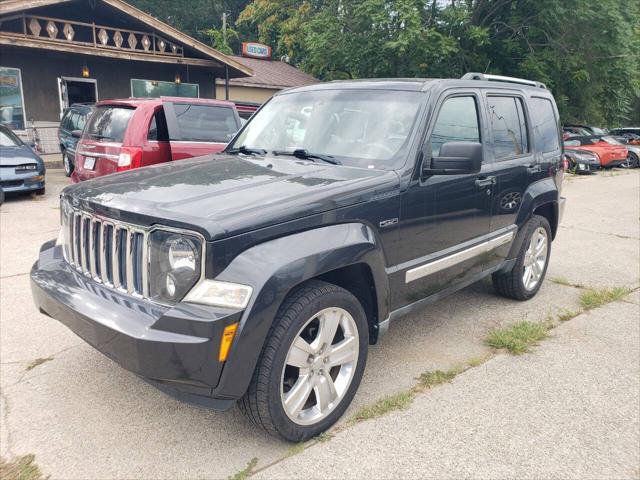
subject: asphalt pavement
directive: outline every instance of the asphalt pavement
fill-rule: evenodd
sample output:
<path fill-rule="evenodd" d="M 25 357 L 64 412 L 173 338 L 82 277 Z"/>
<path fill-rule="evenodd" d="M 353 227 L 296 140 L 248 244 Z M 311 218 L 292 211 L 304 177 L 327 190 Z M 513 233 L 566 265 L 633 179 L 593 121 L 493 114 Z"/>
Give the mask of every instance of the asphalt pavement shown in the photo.
<path fill-rule="evenodd" d="M 259 476 L 266 478 L 406 477 L 558 477 L 638 478 L 638 376 L 638 304 L 619 302 L 576 318 L 554 330 L 553 337 L 530 354 L 520 357 L 499 355 L 445 385 L 419 395 L 409 409 L 346 428 L 344 423 L 356 410 L 384 396 L 411 388 L 420 372 L 439 369 L 444 370 L 491 352 L 482 342 L 489 330 L 524 319 L 537 322 L 579 306 L 580 288 L 552 282 L 552 278 L 580 286 L 640 286 L 640 171 L 623 171 L 568 179 L 563 189 L 568 201 L 565 217 L 553 246 L 547 280 L 536 297 L 525 304 L 495 296 L 489 281 L 483 281 L 392 324 L 389 332 L 371 351 L 361 388 L 334 438 L 299 453 L 297 449 L 252 427 L 237 409 L 219 413 L 190 406 L 167 397 L 87 345 L 59 323 L 39 313 L 32 304 L 28 273 L 42 243 L 58 235 L 58 194 L 67 181 L 60 170 L 48 170 L 46 196 L 9 198 L 0 208 L 0 455 L 6 459 L 33 453 L 42 471 L 53 479 L 172 478 L 226 478 L 242 470 L 255 457 Z"/>

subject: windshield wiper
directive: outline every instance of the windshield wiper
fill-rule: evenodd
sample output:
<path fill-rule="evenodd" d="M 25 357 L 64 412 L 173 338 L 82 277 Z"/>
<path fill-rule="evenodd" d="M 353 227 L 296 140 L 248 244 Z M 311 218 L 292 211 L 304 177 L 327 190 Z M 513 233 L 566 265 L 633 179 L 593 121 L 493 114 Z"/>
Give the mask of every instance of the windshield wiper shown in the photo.
<path fill-rule="evenodd" d="M 231 154 L 236 154 L 240 153 L 246 155 L 264 155 L 268 152 L 267 151 L 263 149 L 250 148 L 245 146 L 246 145 L 241 145 L 240 147 L 231 149 L 226 152 L 226 153 Z"/>
<path fill-rule="evenodd" d="M 272 154 L 275 155 L 282 155 L 293 156 L 300 159 L 313 160 L 317 159 L 334 165 L 339 165 L 342 163 L 333 157 L 334 156 L 311 153 L 304 149 L 298 149 L 291 151 L 273 151 Z"/>

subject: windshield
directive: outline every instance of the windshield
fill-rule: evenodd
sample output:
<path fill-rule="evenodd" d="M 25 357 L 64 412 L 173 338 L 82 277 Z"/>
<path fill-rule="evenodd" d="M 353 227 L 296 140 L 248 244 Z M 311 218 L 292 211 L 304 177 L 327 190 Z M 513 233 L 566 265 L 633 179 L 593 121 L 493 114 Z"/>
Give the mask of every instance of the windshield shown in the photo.
<path fill-rule="evenodd" d="M 4 128 L 0 128 L 0 146 L 5 147 L 12 147 L 21 146 L 23 143 L 14 133 L 9 130 Z"/>
<path fill-rule="evenodd" d="M 603 139 L 602 140 L 609 144 L 614 145 L 623 145 L 623 143 L 614 138 L 610 136 L 605 136 L 601 138 Z"/>
<path fill-rule="evenodd" d="M 373 90 L 335 89 L 298 92 L 276 96 L 250 119 L 246 127 L 228 149 L 243 147 L 271 152 L 292 152 L 302 149 L 310 154 L 330 157 L 346 165 L 368 168 L 392 169 L 400 167 L 404 162 L 404 156 L 424 94 L 420 92 Z"/>

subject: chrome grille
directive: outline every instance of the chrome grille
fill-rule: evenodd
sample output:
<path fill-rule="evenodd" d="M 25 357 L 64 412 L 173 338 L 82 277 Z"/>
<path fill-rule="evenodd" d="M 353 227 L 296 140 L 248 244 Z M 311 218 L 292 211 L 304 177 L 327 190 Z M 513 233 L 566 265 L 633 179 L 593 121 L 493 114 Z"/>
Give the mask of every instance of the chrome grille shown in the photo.
<path fill-rule="evenodd" d="M 104 218 L 72 208 L 68 203 L 63 201 L 61 215 L 64 257 L 68 263 L 86 276 L 106 286 L 134 296 L 148 298 L 148 251 L 147 244 L 149 232 L 141 227 Z"/>

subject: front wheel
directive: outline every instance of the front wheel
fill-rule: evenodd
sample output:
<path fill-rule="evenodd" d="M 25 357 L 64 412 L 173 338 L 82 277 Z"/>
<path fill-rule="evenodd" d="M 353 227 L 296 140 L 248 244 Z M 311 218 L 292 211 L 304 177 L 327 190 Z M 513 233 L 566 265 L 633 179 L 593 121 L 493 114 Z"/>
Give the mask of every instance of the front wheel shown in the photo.
<path fill-rule="evenodd" d="M 494 288 L 502 296 L 519 300 L 527 300 L 533 297 L 539 290 L 546 274 L 551 251 L 551 228 L 546 218 L 535 214 L 525 225 L 524 238 L 516 259 L 516 263 L 510 272 L 495 272 L 492 277 Z"/>
<path fill-rule="evenodd" d="M 623 168 L 637 168 L 640 164 L 640 160 L 636 154 L 632 152 L 628 152 L 628 155 L 625 161 L 621 166 Z"/>
<path fill-rule="evenodd" d="M 332 284 L 314 280 L 303 285 L 288 296 L 278 312 L 266 341 L 257 367 L 247 392 L 240 402 L 240 407 L 252 422 L 262 427 L 268 432 L 294 442 L 304 441 L 317 435 L 329 428 L 339 419 L 351 402 L 359 385 L 366 363 L 368 343 L 368 325 L 364 311 L 358 300 L 348 291 Z"/>

